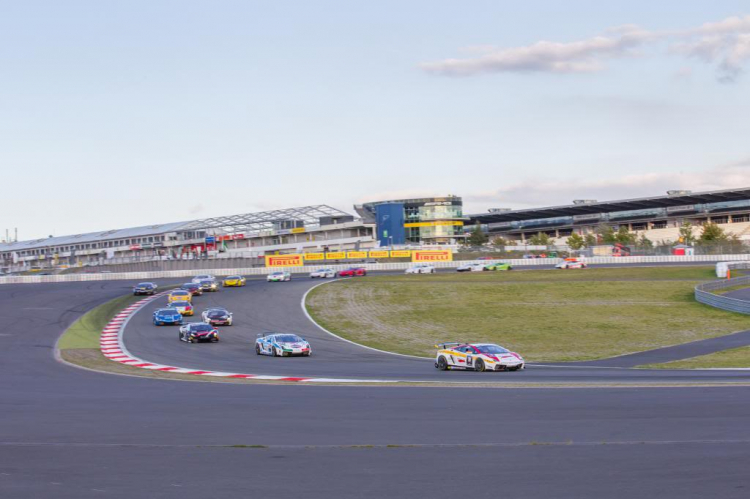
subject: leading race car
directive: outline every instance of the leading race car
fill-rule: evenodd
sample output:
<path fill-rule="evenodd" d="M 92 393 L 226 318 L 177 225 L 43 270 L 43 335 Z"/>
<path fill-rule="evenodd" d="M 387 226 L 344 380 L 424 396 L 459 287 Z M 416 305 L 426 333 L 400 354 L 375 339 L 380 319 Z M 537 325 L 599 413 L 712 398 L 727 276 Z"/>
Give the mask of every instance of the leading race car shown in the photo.
<path fill-rule="evenodd" d="M 233 314 L 223 308 L 218 307 L 214 308 L 210 308 L 204 311 L 201 315 L 204 322 L 215 326 L 220 325 L 224 325 L 231 326 L 233 322 Z"/>
<path fill-rule="evenodd" d="M 285 356 L 299 355 L 306 356 L 311 356 L 311 348 L 309 343 L 303 338 L 295 334 L 277 333 L 267 333 L 264 335 L 258 335 L 255 345 L 256 355 Z"/>
<path fill-rule="evenodd" d="M 440 370 L 448 370 L 452 369 L 471 370 L 482 372 L 487 370 L 492 371 L 514 371 L 525 368 L 525 361 L 520 355 L 495 344 L 479 343 L 474 344 L 455 342 L 448 342 L 435 345 L 438 350 L 436 356 L 435 367 Z"/>
<path fill-rule="evenodd" d="M 417 265 L 410 267 L 405 270 L 405 274 L 433 274 L 437 271 L 434 265 L 426 264 L 417 264 Z"/>
<path fill-rule="evenodd" d="M 580 260 L 566 260 L 555 265 L 555 269 L 582 269 L 587 267 L 586 263 Z"/>
<path fill-rule="evenodd" d="M 291 273 L 287 271 L 279 271 L 268 274 L 267 278 L 267 282 L 276 282 L 291 281 Z"/>
<path fill-rule="evenodd" d="M 337 274 L 335 270 L 328 268 L 321 268 L 323 269 L 318 269 L 310 273 L 310 278 L 335 278 Z"/>
<path fill-rule="evenodd" d="M 211 275 L 197 275 L 199 276 L 195 276 L 192 280 L 193 283 L 200 284 L 201 281 L 206 280 L 215 280 L 215 277 Z"/>
<path fill-rule="evenodd" d="M 361 276 L 365 276 L 367 272 L 365 268 L 361 267 L 353 267 L 348 269 L 342 270 L 338 273 L 339 277 L 348 277 Z"/>
<path fill-rule="evenodd" d="M 154 325 L 158 326 L 170 324 L 175 325 L 183 325 L 183 318 L 181 313 L 175 308 L 169 307 L 171 308 L 164 308 L 156 310 L 153 314 L 153 321 Z"/>
<path fill-rule="evenodd" d="M 510 264 L 502 262 L 495 262 L 497 263 L 493 263 L 485 265 L 483 270 L 488 271 L 505 271 L 512 270 L 512 266 Z"/>
<path fill-rule="evenodd" d="M 144 282 L 136 285 L 133 289 L 133 293 L 135 296 L 142 295 L 154 295 L 158 287 L 156 284 L 149 282 Z"/>
<path fill-rule="evenodd" d="M 242 276 L 236 275 L 232 275 L 234 276 L 229 276 L 225 277 L 222 283 L 223 287 L 241 287 L 246 285 L 246 278 Z"/>
<path fill-rule="evenodd" d="M 474 262 L 475 263 L 470 263 L 459 266 L 456 270 L 459 272 L 479 272 L 483 271 L 485 266 L 483 264 Z"/>
<path fill-rule="evenodd" d="M 179 339 L 188 343 L 199 342 L 219 342 L 219 331 L 212 326 L 208 324 L 200 322 L 201 323 L 189 323 L 180 327 L 179 332 Z"/>

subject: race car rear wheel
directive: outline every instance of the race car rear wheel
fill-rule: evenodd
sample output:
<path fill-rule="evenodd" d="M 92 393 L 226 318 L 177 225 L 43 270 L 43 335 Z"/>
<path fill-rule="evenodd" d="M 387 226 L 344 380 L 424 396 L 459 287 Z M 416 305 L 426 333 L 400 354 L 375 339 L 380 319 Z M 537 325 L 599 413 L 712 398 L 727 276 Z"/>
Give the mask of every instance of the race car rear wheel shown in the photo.
<path fill-rule="evenodd" d="M 448 368 L 447 359 L 443 356 L 439 356 L 437 364 L 437 368 L 442 371 L 446 371 Z"/>
<path fill-rule="evenodd" d="M 474 364 L 475 371 L 480 372 L 484 372 L 485 370 L 485 365 L 483 360 L 481 359 L 476 359 L 475 363 Z"/>

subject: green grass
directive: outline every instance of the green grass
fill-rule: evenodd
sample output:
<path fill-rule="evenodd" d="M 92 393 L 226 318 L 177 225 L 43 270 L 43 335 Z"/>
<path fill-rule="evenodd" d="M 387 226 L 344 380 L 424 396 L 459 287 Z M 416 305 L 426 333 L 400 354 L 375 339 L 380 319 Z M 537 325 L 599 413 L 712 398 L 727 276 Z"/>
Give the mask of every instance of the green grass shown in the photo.
<path fill-rule="evenodd" d="M 644 365 L 638 367 L 648 368 L 671 369 L 719 368 L 750 368 L 750 346 L 746 346 L 727 350 L 710 354 L 677 361 L 661 364 Z"/>
<path fill-rule="evenodd" d="M 521 353 L 530 361 L 564 361 L 598 359 L 724 335 L 749 328 L 746 316 L 716 309 L 694 302 L 693 289 L 698 282 L 715 279 L 712 267 L 633 268 L 569 270 L 541 270 L 461 274 L 446 271 L 435 275 L 382 276 L 346 280 L 317 288 L 309 295 L 307 305 L 311 314 L 323 327 L 353 341 L 377 348 L 407 354 L 430 356 L 434 354 L 433 345 L 440 341 L 481 341 L 498 343 Z"/>
<path fill-rule="evenodd" d="M 62 350 L 73 349 L 87 349 L 91 348 L 95 349 L 99 349 L 99 337 L 104 326 L 118 313 L 123 309 L 143 298 L 142 296 L 134 296 L 131 294 L 114 299 L 101 305 L 88 312 L 80 318 L 67 329 L 58 342 L 58 349 Z"/>

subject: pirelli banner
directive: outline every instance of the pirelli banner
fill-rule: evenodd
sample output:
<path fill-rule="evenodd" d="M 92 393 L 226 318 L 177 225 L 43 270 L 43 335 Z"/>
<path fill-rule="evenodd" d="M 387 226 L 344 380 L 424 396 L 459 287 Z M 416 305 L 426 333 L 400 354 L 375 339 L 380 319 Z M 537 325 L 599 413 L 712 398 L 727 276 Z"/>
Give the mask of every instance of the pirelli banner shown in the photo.
<path fill-rule="evenodd" d="M 369 252 L 369 258 L 389 258 L 390 256 L 389 251 L 387 250 L 372 250 L 370 251 Z"/>
<path fill-rule="evenodd" d="M 265 261 L 266 267 L 298 267 L 304 265 L 303 260 L 303 255 L 299 254 L 286 254 L 284 255 L 265 255 Z"/>
<path fill-rule="evenodd" d="M 453 261 L 452 250 L 411 250 L 412 262 L 448 262 Z"/>
<path fill-rule="evenodd" d="M 325 253 L 305 253 L 304 256 L 305 261 L 320 261 L 325 260 Z"/>

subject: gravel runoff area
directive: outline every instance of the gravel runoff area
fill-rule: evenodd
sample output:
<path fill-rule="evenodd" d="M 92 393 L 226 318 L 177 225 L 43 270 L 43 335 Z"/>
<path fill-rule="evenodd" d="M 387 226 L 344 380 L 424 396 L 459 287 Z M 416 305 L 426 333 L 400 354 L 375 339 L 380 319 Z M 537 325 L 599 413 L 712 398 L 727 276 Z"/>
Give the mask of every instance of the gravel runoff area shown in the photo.
<path fill-rule="evenodd" d="M 623 268 L 546 271 L 542 270 L 460 274 L 447 272 L 430 275 L 375 276 L 364 279 L 349 279 L 317 288 L 310 293 L 307 304 L 310 313 L 322 326 L 350 340 L 373 347 L 407 354 L 434 355 L 433 345 L 440 341 L 482 341 L 498 343 L 521 353 L 530 362 L 555 362 L 599 359 L 726 335 L 749 328 L 747 317 L 698 304 L 693 297 L 693 287 L 700 282 L 715 279 L 713 267 Z"/>

